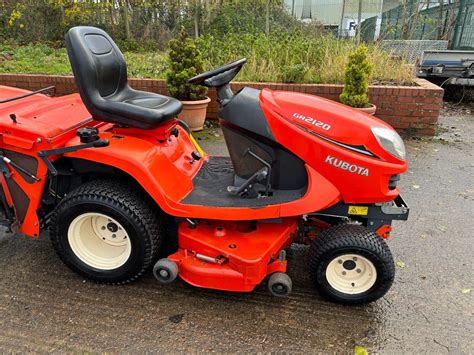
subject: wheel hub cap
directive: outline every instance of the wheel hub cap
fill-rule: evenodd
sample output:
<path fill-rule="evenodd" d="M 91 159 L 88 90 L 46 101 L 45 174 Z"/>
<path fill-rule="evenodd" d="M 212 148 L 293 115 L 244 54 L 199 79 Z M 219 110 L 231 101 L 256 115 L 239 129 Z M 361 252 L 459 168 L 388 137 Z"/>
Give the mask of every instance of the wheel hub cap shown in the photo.
<path fill-rule="evenodd" d="M 352 270 L 356 267 L 356 263 L 352 260 L 348 260 L 344 261 L 342 265 L 343 265 L 343 267 L 347 270 Z"/>
<path fill-rule="evenodd" d="M 86 213 L 78 216 L 71 223 L 68 229 L 68 239 L 70 247 L 76 256 L 83 262 L 92 267 L 103 270 L 110 270 L 115 269 L 125 264 L 131 255 L 131 244 L 130 239 L 126 231 L 120 223 L 110 217 L 100 213 Z"/>
<path fill-rule="evenodd" d="M 377 277 L 376 268 L 370 260 L 360 255 L 354 254 L 344 254 L 333 259 L 328 265 L 326 269 L 326 278 L 331 287 L 340 292 L 348 294 L 359 294 L 367 291 L 375 284 Z"/>
<path fill-rule="evenodd" d="M 114 233 L 117 232 L 119 227 L 117 226 L 118 225 L 112 222 L 110 222 L 107 224 L 107 228 L 110 232 Z"/>

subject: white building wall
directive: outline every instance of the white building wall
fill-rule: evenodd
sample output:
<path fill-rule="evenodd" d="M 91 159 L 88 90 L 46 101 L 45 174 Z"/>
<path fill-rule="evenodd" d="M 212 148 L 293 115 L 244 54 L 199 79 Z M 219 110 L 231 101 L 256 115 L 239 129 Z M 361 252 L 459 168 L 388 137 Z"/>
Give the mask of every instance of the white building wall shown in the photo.
<path fill-rule="evenodd" d="M 316 21 L 328 26 L 331 25 L 340 25 L 344 16 L 344 23 L 355 20 L 357 22 L 358 14 L 358 0 L 285 0 L 288 8 L 296 18 L 307 21 L 308 20 Z M 363 0 L 362 5 L 362 19 L 377 16 L 384 10 L 384 0 Z M 385 7 L 392 8 L 398 1 L 396 0 L 386 0 Z M 345 6 L 343 12 L 343 3 Z"/>
<path fill-rule="evenodd" d="M 285 0 L 289 11 L 297 18 L 303 21 L 313 21 L 318 22 L 326 26 L 335 26 L 339 27 L 339 34 L 343 36 L 355 36 L 358 23 L 359 0 Z M 361 17 L 362 21 L 371 17 L 378 16 L 377 28 L 380 26 L 382 12 L 394 7 L 398 5 L 399 0 L 362 0 L 362 6 Z"/>

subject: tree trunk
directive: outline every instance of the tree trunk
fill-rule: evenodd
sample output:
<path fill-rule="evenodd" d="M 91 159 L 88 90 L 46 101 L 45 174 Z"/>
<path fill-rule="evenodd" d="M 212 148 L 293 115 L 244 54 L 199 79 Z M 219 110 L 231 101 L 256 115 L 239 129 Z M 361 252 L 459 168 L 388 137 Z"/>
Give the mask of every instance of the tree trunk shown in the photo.
<path fill-rule="evenodd" d="M 444 0 L 439 0 L 438 13 L 438 29 L 437 38 L 438 40 L 442 39 L 443 35 L 443 26 L 444 28 L 443 20 L 444 4 Z"/>
<path fill-rule="evenodd" d="M 109 12 L 110 18 L 111 28 L 114 28 L 115 22 L 115 16 L 114 11 L 115 5 L 114 0 L 112 0 L 109 4 Z"/>
<path fill-rule="evenodd" d="M 195 0 L 194 7 L 194 29 L 195 39 L 198 39 L 199 35 L 199 0 Z"/>
<path fill-rule="evenodd" d="M 125 27 L 125 31 L 126 39 L 130 39 L 131 37 L 130 25 L 129 18 L 129 5 L 128 0 L 122 0 L 122 6 L 124 19 Z"/>
<path fill-rule="evenodd" d="M 400 39 L 404 39 L 404 40 L 408 39 L 409 29 L 409 17 L 410 15 L 408 9 L 408 1 L 411 1 L 409 0 L 403 0 L 402 3 L 402 11 L 403 9 L 402 17 L 402 21 L 401 34 Z"/>
<path fill-rule="evenodd" d="M 361 41 L 361 36 L 362 18 L 362 0 L 359 0 L 358 7 L 358 21 L 356 31 L 357 29 L 356 36 L 356 41 L 357 45 L 359 45 Z"/>
<path fill-rule="evenodd" d="M 267 36 L 270 34 L 270 10 L 271 0 L 267 0 L 266 5 L 265 23 L 265 32 Z"/>

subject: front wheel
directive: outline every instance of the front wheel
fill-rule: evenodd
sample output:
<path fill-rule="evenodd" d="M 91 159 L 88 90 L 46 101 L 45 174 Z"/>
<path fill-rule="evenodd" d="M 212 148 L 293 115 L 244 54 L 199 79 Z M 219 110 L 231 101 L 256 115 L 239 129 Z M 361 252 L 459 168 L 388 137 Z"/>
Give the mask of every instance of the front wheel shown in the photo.
<path fill-rule="evenodd" d="M 359 304 L 372 302 L 383 296 L 390 288 L 394 279 L 395 268 L 392 255 L 385 241 L 373 232 L 360 225 L 345 224 L 329 228 L 321 233 L 312 243 L 309 256 L 309 270 L 312 281 L 322 295 L 331 300 L 342 303 L 351 304 Z"/>
<path fill-rule="evenodd" d="M 51 228 L 51 239 L 55 250 L 64 263 L 76 272 L 87 278 L 101 282 L 115 284 L 123 284 L 136 280 L 150 267 L 157 257 L 163 234 L 160 213 L 144 193 L 135 191 L 125 184 L 119 181 L 109 180 L 98 180 L 85 183 L 72 192 L 59 203 L 52 217 Z"/>

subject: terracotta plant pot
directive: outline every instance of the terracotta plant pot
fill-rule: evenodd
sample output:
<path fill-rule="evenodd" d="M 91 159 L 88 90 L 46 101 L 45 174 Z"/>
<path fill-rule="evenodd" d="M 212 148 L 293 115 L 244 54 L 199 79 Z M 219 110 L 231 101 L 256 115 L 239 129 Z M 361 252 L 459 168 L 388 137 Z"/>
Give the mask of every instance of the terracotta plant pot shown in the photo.
<path fill-rule="evenodd" d="M 377 107 L 373 104 L 371 104 L 369 103 L 370 106 L 365 108 L 353 108 L 355 109 L 362 112 L 372 115 L 374 115 Z"/>
<path fill-rule="evenodd" d="M 207 98 L 203 100 L 189 101 L 181 101 L 183 105 L 183 108 L 181 112 L 178 116 L 178 118 L 186 122 L 188 125 L 191 131 L 198 131 L 202 130 L 205 121 L 208 103 L 211 101 L 209 97 L 205 97 Z"/>

